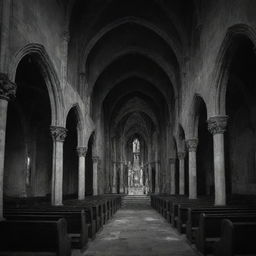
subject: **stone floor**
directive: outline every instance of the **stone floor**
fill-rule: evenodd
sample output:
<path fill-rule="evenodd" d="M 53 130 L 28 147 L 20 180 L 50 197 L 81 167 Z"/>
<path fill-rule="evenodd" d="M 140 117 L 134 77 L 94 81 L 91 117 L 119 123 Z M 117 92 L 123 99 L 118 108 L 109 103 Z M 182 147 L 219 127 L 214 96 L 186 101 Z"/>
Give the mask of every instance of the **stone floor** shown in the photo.
<path fill-rule="evenodd" d="M 189 256 L 198 255 L 188 244 L 183 236 L 178 235 L 174 229 L 157 212 L 149 207 L 145 207 L 141 208 L 125 208 L 120 210 L 115 214 L 114 218 L 107 223 L 101 232 L 99 232 L 95 240 L 90 243 L 87 250 L 82 254 L 77 251 L 73 251 L 73 256 L 83 255 L 86 256 L 159 256 Z"/>

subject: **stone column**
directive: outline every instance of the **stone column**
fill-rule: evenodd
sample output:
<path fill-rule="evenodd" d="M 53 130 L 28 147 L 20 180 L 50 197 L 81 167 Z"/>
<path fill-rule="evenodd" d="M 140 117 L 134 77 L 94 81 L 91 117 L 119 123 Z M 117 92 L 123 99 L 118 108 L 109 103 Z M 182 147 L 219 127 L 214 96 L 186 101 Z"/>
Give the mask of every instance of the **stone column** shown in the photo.
<path fill-rule="evenodd" d="M 196 156 L 196 152 L 198 143 L 198 139 L 197 138 L 193 138 L 186 141 L 186 142 L 189 153 L 189 198 L 192 199 L 196 199 L 197 197 L 197 175 Z"/>
<path fill-rule="evenodd" d="M 50 128 L 53 140 L 53 157 L 52 178 L 52 192 L 51 199 L 52 205 L 62 205 L 63 187 L 63 145 L 67 134 L 67 130 L 63 127 L 55 126 L 51 126 Z"/>
<path fill-rule="evenodd" d="M 186 152 L 178 152 L 179 166 L 179 193 L 180 195 L 184 195 L 185 193 L 185 158 Z"/>
<path fill-rule="evenodd" d="M 94 156 L 92 157 L 93 163 L 93 195 L 98 195 L 98 170 L 99 160 L 100 160 L 98 156 Z"/>
<path fill-rule="evenodd" d="M 77 150 L 79 158 L 79 166 L 78 183 L 78 199 L 80 200 L 84 200 L 85 198 L 85 159 L 87 151 L 87 148 L 85 147 L 78 147 Z"/>
<path fill-rule="evenodd" d="M 155 194 L 158 194 L 159 192 L 159 167 L 160 163 L 161 162 L 157 161 L 155 163 Z"/>
<path fill-rule="evenodd" d="M 117 171 L 116 162 L 113 162 L 113 180 L 112 189 L 112 193 L 117 193 L 117 182 L 116 184 L 117 178 Z"/>
<path fill-rule="evenodd" d="M 125 161 L 124 166 L 124 193 L 127 194 L 128 194 L 128 165 Z"/>
<path fill-rule="evenodd" d="M 213 134 L 214 159 L 214 170 L 215 192 L 215 205 L 225 205 L 226 203 L 226 192 L 225 171 L 225 162 L 224 141 L 224 133 L 226 130 L 227 123 L 228 119 L 228 116 L 213 116 L 215 117 L 210 117 L 208 120 L 208 127 L 209 131 Z"/>
<path fill-rule="evenodd" d="M 120 162 L 120 193 L 124 193 L 124 167 L 123 169 L 124 165 L 123 162 Z"/>
<path fill-rule="evenodd" d="M 148 164 L 148 180 L 149 192 L 152 193 L 152 169 L 150 161 Z"/>
<path fill-rule="evenodd" d="M 3 188 L 4 170 L 5 148 L 5 139 L 6 129 L 7 115 L 8 101 L 13 98 L 15 97 L 16 90 L 16 86 L 14 83 L 10 82 L 7 75 L 2 73 L 0 73 L 0 220 L 4 219 L 3 218 Z"/>
<path fill-rule="evenodd" d="M 175 195 L 176 190 L 175 177 L 175 166 L 176 160 L 175 158 L 171 158 L 169 159 L 170 165 L 170 193 L 171 195 Z"/>

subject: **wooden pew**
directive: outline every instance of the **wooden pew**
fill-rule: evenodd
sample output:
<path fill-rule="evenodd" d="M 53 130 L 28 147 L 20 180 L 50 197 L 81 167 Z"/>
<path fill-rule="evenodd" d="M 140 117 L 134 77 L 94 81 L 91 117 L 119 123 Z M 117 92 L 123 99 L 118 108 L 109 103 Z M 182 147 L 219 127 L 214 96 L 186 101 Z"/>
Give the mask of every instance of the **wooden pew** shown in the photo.
<path fill-rule="evenodd" d="M 63 206 L 52 206 L 48 204 L 37 205 L 37 208 L 33 208 L 32 207 L 32 211 L 51 212 L 56 212 L 55 214 L 60 211 L 63 212 L 67 211 L 68 212 L 73 212 L 80 211 L 84 209 L 86 213 L 86 220 L 88 225 L 89 235 L 90 238 L 94 239 L 96 232 L 100 230 L 102 226 L 106 223 L 110 216 L 111 216 L 120 208 L 121 204 L 121 196 L 117 195 L 103 195 L 101 196 L 90 196 L 85 198 L 85 200 L 69 200 L 65 201 Z M 11 210 L 18 211 L 18 213 L 22 213 L 22 211 L 31 211 L 31 210 L 23 206 L 23 208 L 13 209 L 6 209 L 10 212 Z"/>
<path fill-rule="evenodd" d="M 64 217 L 62 218 L 67 218 L 67 220 L 72 222 L 76 221 L 76 225 L 72 230 L 70 229 L 75 235 L 74 236 L 78 237 L 79 232 L 84 242 L 85 242 L 84 239 L 86 239 L 86 233 L 88 233 L 88 237 L 92 239 L 94 239 L 96 234 L 96 223 L 93 219 L 90 211 L 84 211 L 84 209 L 76 209 L 72 208 L 60 207 L 57 208 L 53 207 L 54 208 L 32 209 L 12 209 L 6 210 L 4 211 L 4 215 L 8 220 L 8 216 L 13 215 L 43 215 L 45 216 L 50 215 L 54 215 Z M 80 223 L 80 226 L 81 230 L 78 230 L 77 224 Z M 71 226 L 69 225 L 68 225 L 68 229 Z"/>
<path fill-rule="evenodd" d="M 54 255 L 61 256 L 70 256 L 71 254 L 70 239 L 67 234 L 67 228 L 65 219 L 60 219 L 56 221 L 0 221 L 0 256 L 13 255 L 18 256 L 30 256 L 41 255 L 50 256 Z"/>
<path fill-rule="evenodd" d="M 80 213 L 74 213 L 56 214 L 48 215 L 48 213 L 42 213 L 44 214 L 39 213 L 35 214 L 28 213 L 24 214 L 9 214 L 5 216 L 7 220 L 21 220 L 19 221 L 38 220 L 42 221 L 57 220 L 63 218 L 67 221 L 67 230 L 68 234 L 71 239 L 71 247 L 74 248 L 78 248 L 83 251 L 86 247 L 88 243 L 88 227 L 86 223 L 85 213 L 83 211 Z"/>
<path fill-rule="evenodd" d="M 233 222 L 227 219 L 222 221 L 222 225 L 221 236 L 220 241 L 216 243 L 214 254 L 216 256 L 224 256 L 245 255 L 256 255 L 256 248 L 255 244 L 256 240 L 255 238 L 256 230 L 256 222 Z"/>
<path fill-rule="evenodd" d="M 205 255 L 213 252 L 213 248 L 215 244 L 219 239 L 221 235 L 221 224 L 223 220 L 227 218 L 228 219 L 234 222 L 242 222 L 240 221 L 247 222 L 252 222 L 250 221 L 256 222 L 256 212 L 254 213 L 220 213 L 210 214 L 202 213 L 200 217 L 199 227 L 196 232 L 196 246 L 199 251 L 203 254 Z"/>
<path fill-rule="evenodd" d="M 190 207 L 188 210 L 188 213 L 186 227 L 186 235 L 188 240 L 192 243 L 194 242 L 195 236 L 195 230 L 198 228 L 199 224 L 200 215 L 201 213 L 205 213 L 214 214 L 214 213 L 219 214 L 224 213 L 222 214 L 237 213 L 255 213 L 256 209 L 254 208 L 246 208 L 230 206 L 214 206 L 210 207 L 205 207 L 207 208 L 202 207 L 198 208 L 194 208 Z"/>
<path fill-rule="evenodd" d="M 182 224 L 186 224 L 187 213 L 187 209 L 188 209 L 191 207 L 211 207 L 213 206 L 213 202 L 212 199 L 208 198 L 200 198 L 196 199 L 186 199 L 179 202 L 177 202 L 173 203 L 171 213 L 171 223 L 173 227 L 177 227 L 180 232 L 182 231 Z"/>
<path fill-rule="evenodd" d="M 190 202 L 175 204 L 174 203 L 173 209 L 174 207 L 172 220 L 172 226 L 177 228 L 180 233 L 184 233 L 186 230 L 186 226 L 188 215 L 188 209 L 192 208 L 191 207 L 195 208 L 199 208 L 214 207 L 213 203 L 208 201 L 199 201 L 197 200 L 192 203 Z"/>

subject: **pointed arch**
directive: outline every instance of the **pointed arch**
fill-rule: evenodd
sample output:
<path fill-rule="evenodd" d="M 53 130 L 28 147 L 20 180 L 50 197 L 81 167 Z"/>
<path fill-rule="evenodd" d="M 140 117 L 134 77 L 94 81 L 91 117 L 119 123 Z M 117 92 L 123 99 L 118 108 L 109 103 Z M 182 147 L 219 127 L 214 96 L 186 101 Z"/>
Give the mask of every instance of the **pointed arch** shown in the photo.
<path fill-rule="evenodd" d="M 201 95 L 197 94 L 195 94 L 193 98 L 189 114 L 188 123 L 187 122 L 188 132 L 189 138 L 198 137 L 198 126 L 201 108 L 204 107 L 206 108 L 206 112 L 208 113 L 206 104 L 204 100 Z"/>
<path fill-rule="evenodd" d="M 111 23 L 107 25 L 98 32 L 91 40 L 86 46 L 83 51 L 83 56 L 81 59 L 81 63 L 80 67 L 83 68 L 81 72 L 85 72 L 86 64 L 88 56 L 90 52 L 100 39 L 106 34 L 112 30 L 124 24 L 131 23 L 133 23 L 144 27 L 151 30 L 164 40 L 170 47 L 172 49 L 173 49 L 177 57 L 177 61 L 180 65 L 181 64 L 182 56 L 181 52 L 180 45 L 171 38 L 166 33 L 150 22 L 147 21 L 141 18 L 133 17 L 134 16 L 130 16 L 128 17 L 122 18 Z"/>
<path fill-rule="evenodd" d="M 63 114 L 64 104 L 62 91 L 59 79 L 53 64 L 45 49 L 43 45 L 35 43 L 31 43 L 26 45 L 17 52 L 14 55 L 10 62 L 9 69 L 8 73 L 11 81 L 14 81 L 16 76 L 16 71 L 19 63 L 25 56 L 30 55 L 34 57 L 40 68 L 44 79 L 46 84 L 50 99 L 51 107 L 51 112 L 52 120 L 51 124 L 54 126 L 63 126 Z"/>
<path fill-rule="evenodd" d="M 251 27 L 245 24 L 237 24 L 232 26 L 228 29 L 219 51 L 215 62 L 216 64 L 213 73 L 213 80 L 212 78 L 213 83 L 212 85 L 215 89 L 215 110 L 216 115 L 225 115 L 226 111 L 225 106 L 225 100 L 228 78 L 228 73 L 234 52 L 236 38 L 240 36 L 248 38 L 255 47 L 256 43 L 256 30 Z"/>
<path fill-rule="evenodd" d="M 66 127 L 67 118 L 68 114 L 73 110 L 75 114 L 77 121 L 78 140 L 78 147 L 82 147 L 82 146 L 86 145 L 85 138 L 85 133 L 86 135 L 85 129 L 86 131 L 85 121 L 82 112 L 81 108 L 78 103 L 75 103 L 69 107 L 65 114 L 65 125 Z"/>

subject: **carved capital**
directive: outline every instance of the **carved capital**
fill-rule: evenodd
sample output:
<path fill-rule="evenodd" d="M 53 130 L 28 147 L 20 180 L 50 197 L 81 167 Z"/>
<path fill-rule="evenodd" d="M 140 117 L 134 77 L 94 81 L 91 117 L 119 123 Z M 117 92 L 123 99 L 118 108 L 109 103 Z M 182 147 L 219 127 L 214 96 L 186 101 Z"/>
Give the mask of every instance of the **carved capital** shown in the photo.
<path fill-rule="evenodd" d="M 208 124 L 208 129 L 213 135 L 216 134 L 223 134 L 226 130 L 227 125 L 228 121 L 228 116 L 213 116 L 215 117 L 211 117 L 207 120 Z"/>
<path fill-rule="evenodd" d="M 62 37 L 65 42 L 69 42 L 70 38 L 70 35 L 68 31 L 65 31 L 62 35 Z"/>
<path fill-rule="evenodd" d="M 64 142 L 67 134 L 67 129 L 63 127 L 55 126 L 51 126 L 50 129 L 52 136 L 53 140 L 56 141 L 60 142 Z"/>
<path fill-rule="evenodd" d="M 85 157 L 87 152 L 87 148 L 85 147 L 77 147 L 77 152 L 79 157 Z"/>
<path fill-rule="evenodd" d="M 197 138 L 194 138 L 186 140 L 186 144 L 189 152 L 193 152 L 197 150 L 198 143 L 198 139 Z"/>
<path fill-rule="evenodd" d="M 15 96 L 17 87 L 16 84 L 11 82 L 8 77 L 7 74 L 1 73 L 0 74 L 0 99 L 2 99 L 9 100 L 14 98 Z"/>
<path fill-rule="evenodd" d="M 169 160 L 170 164 L 175 164 L 176 162 L 176 158 L 170 158 Z"/>
<path fill-rule="evenodd" d="M 184 160 L 186 155 L 186 152 L 178 152 L 177 154 L 178 156 L 179 161 L 180 160 Z"/>
<path fill-rule="evenodd" d="M 100 160 L 99 156 L 94 156 L 92 157 L 93 163 L 99 163 L 100 161 Z"/>

